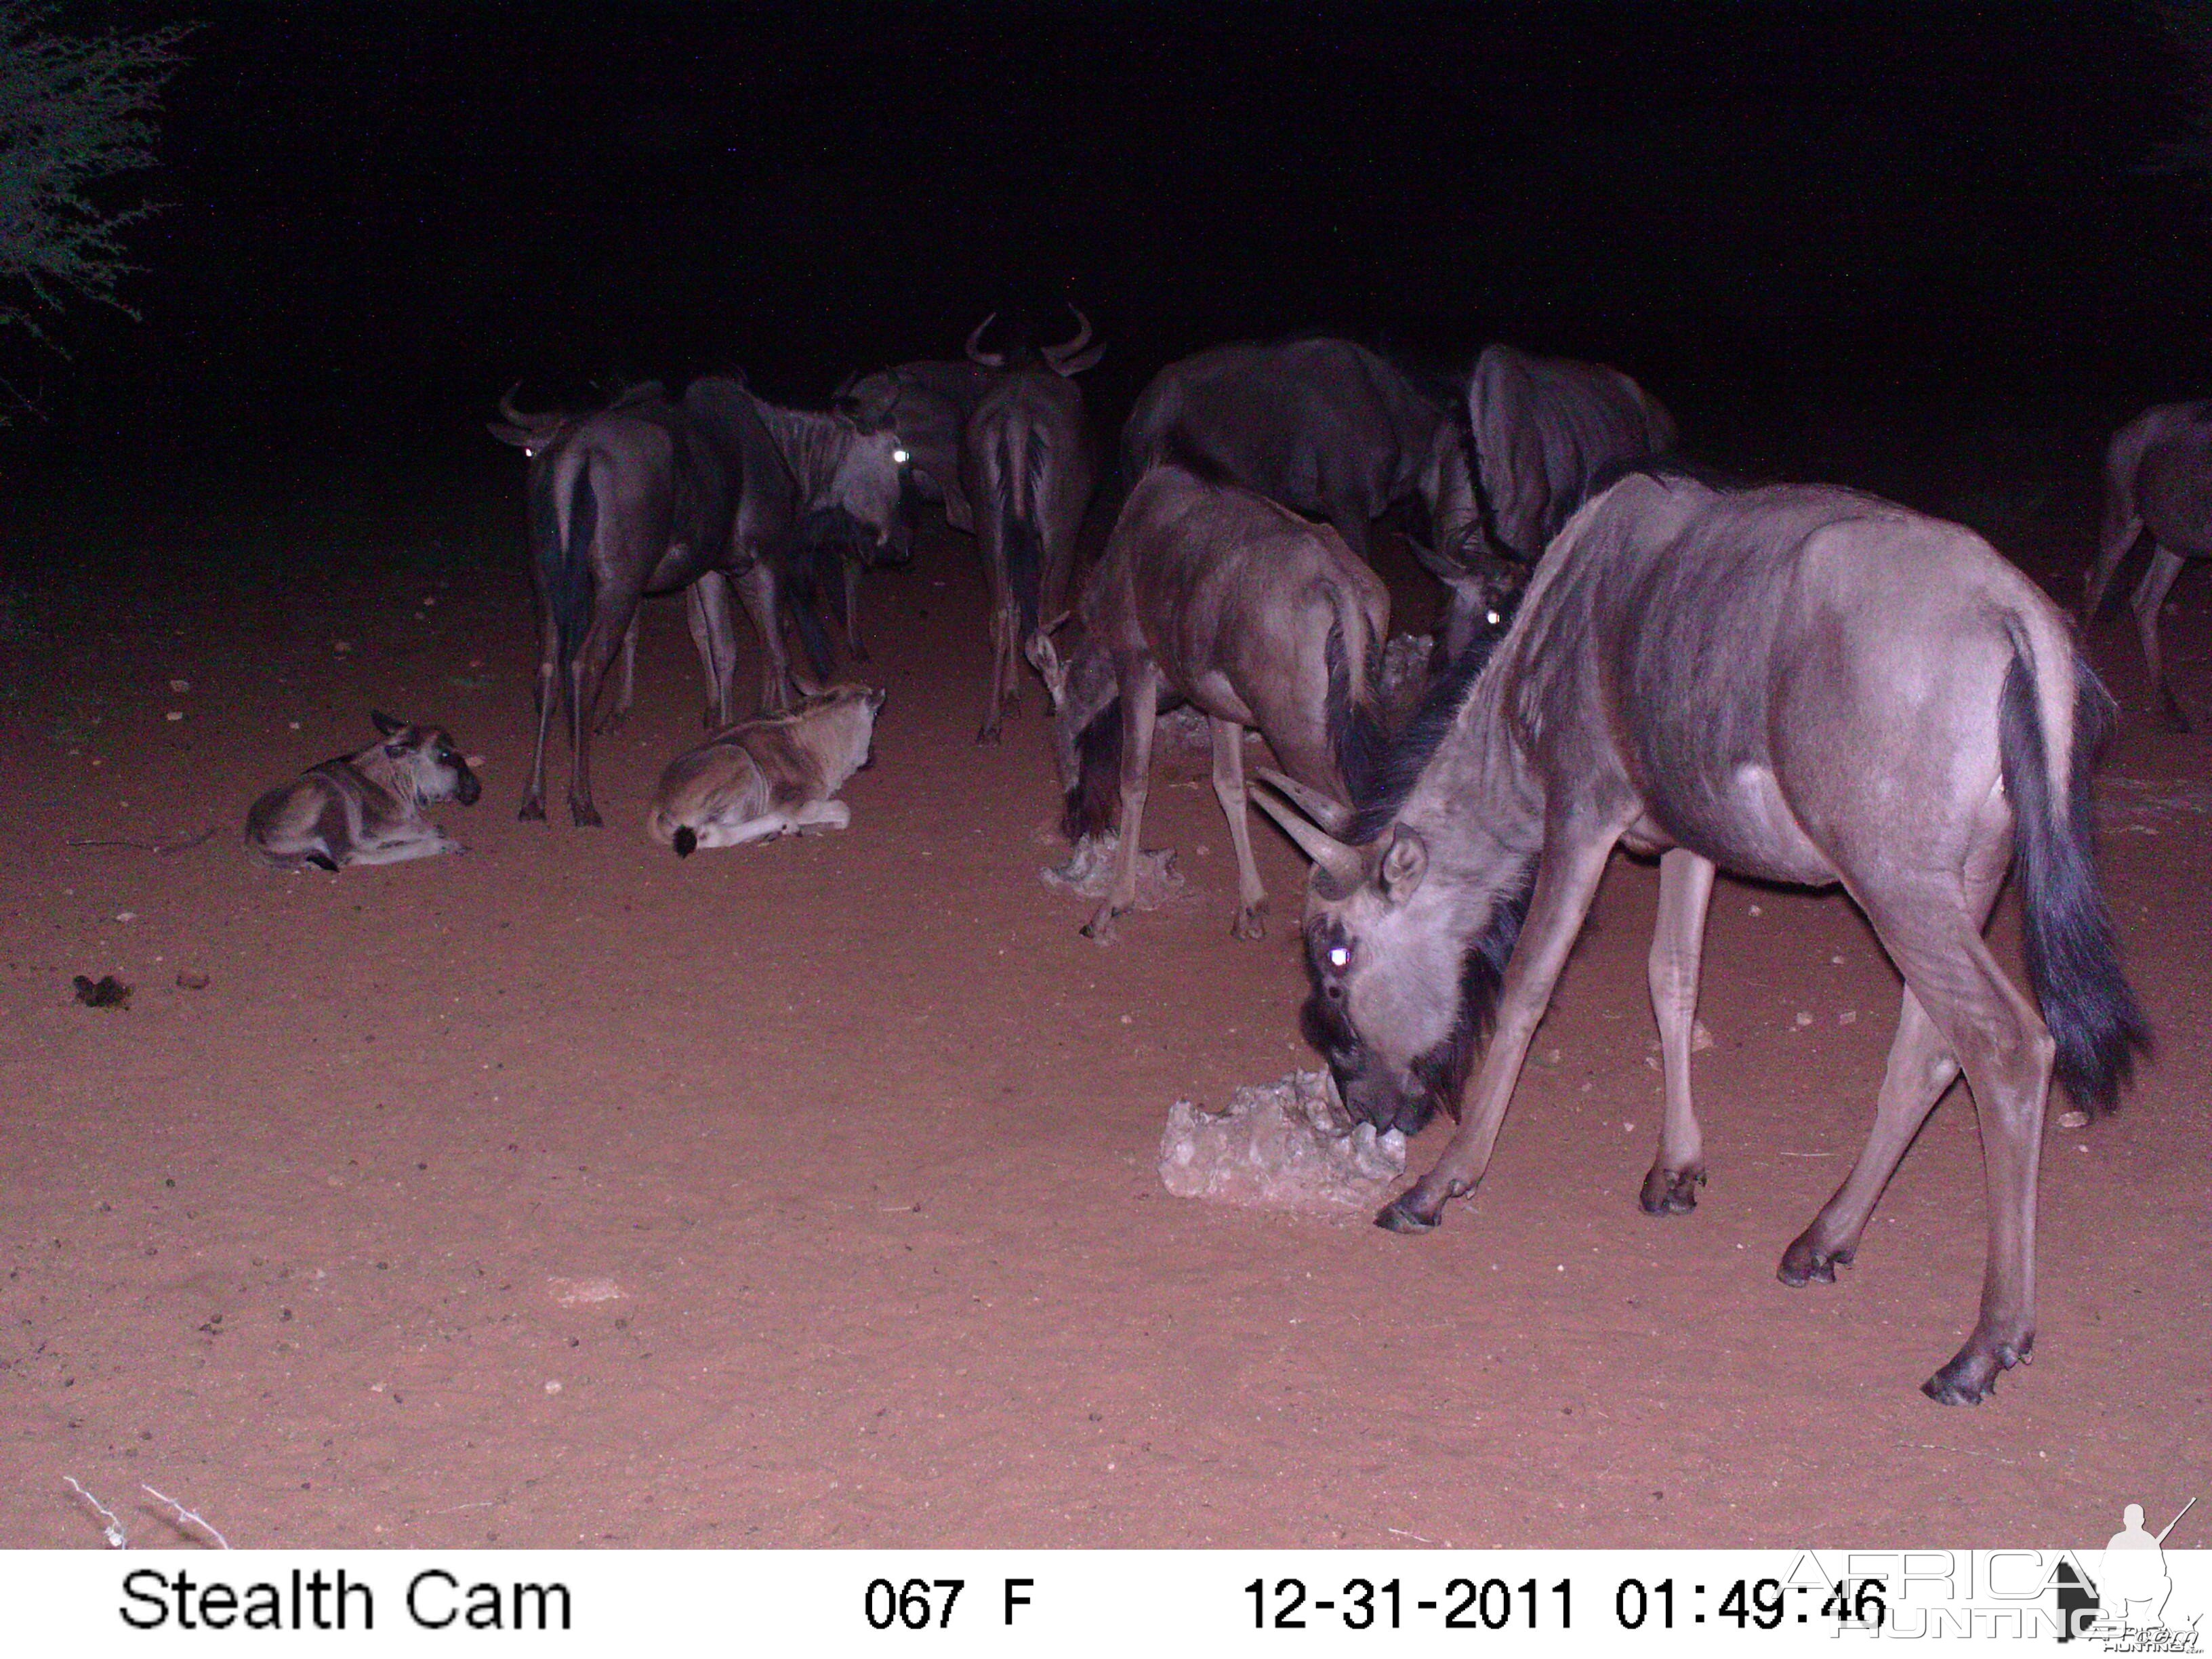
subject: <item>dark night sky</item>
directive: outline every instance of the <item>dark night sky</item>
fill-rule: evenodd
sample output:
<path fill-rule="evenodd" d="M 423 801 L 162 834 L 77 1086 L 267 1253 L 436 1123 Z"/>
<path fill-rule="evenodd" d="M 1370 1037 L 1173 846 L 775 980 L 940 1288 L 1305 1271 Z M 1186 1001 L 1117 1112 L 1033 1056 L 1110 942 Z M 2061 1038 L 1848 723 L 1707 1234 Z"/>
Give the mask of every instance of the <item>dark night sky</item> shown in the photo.
<path fill-rule="evenodd" d="M 1997 397 L 2035 386 L 2128 404 L 2203 383 L 2212 192 L 2140 163 L 2180 125 L 2182 63 L 2147 10 L 2066 5 L 1426 7 L 1060 5 L 567 6 L 134 6 L 129 17 L 201 21 L 164 106 L 161 169 L 132 185 L 171 206 L 131 237 L 139 324 L 78 311 L 62 327 L 72 360 L 15 360 L 53 417 L 0 437 L 0 453 L 346 441 L 395 451 L 483 444 L 480 419 L 509 381 L 546 400 L 599 379 L 744 366 L 772 394 L 820 400 L 848 368 L 957 350 L 966 328 L 991 307 L 1082 303 L 1114 340 L 1101 400 L 1115 409 L 1166 358 L 1218 339 L 1318 328 L 1455 361 L 1487 337 L 1620 360 L 1695 410 L 1800 384 L 1917 392 L 1966 382 Z"/>

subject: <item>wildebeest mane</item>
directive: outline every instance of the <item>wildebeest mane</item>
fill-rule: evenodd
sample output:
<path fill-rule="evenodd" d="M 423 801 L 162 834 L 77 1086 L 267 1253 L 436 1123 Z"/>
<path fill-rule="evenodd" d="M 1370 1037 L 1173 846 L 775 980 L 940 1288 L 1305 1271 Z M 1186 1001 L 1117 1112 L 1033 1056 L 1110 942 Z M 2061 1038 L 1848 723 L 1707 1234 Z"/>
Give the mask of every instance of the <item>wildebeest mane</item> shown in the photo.
<path fill-rule="evenodd" d="M 1415 1078 L 1458 1121 L 1460 1097 L 1473 1063 L 1492 1030 L 1505 970 L 1532 900 L 1538 858 L 1531 854 L 1492 895 L 1490 914 L 1465 951 L 1461 967 L 1458 1004 L 1452 1031 L 1411 1065 Z"/>
<path fill-rule="evenodd" d="M 1354 816 L 1344 838 L 1358 846 L 1374 840 L 1389 829 L 1450 729 L 1503 635 L 1503 629 L 1477 634 L 1449 666 L 1431 683 L 1412 718 L 1402 727 L 1370 775 L 1366 789 L 1353 789 Z"/>

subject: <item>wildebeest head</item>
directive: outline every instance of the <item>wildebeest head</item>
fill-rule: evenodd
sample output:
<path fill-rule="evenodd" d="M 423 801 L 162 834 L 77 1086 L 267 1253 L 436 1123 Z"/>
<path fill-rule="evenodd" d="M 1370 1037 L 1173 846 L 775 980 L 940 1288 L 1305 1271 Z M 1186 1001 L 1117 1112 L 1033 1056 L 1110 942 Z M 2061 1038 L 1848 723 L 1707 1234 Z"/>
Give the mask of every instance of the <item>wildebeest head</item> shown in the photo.
<path fill-rule="evenodd" d="M 1462 1088 L 1493 1015 L 1503 973 L 1528 902 L 1528 865 L 1500 848 L 1495 867 L 1470 882 L 1430 879 L 1428 841 L 1411 825 L 1395 823 L 1372 842 L 1357 847 L 1338 837 L 1349 824 L 1346 808 L 1277 774 L 1259 774 L 1291 806 L 1257 789 L 1253 797 L 1314 860 L 1303 927 L 1310 993 L 1301 1012 L 1301 1031 L 1324 1058 L 1347 1110 L 1382 1130 L 1417 1131 L 1440 1105 L 1455 1116 Z"/>
<path fill-rule="evenodd" d="M 1109 824 L 1117 799 L 1121 727 L 1118 677 L 1110 653 L 1093 644 L 1079 620 L 1062 632 L 1071 618 L 1066 614 L 1034 630 L 1024 645 L 1024 655 L 1043 679 L 1050 706 L 1048 740 L 1066 801 L 1062 828 L 1072 841 Z"/>
<path fill-rule="evenodd" d="M 910 456 L 895 429 L 887 423 L 864 423 L 842 413 L 836 417 L 848 434 L 828 491 L 813 504 L 814 515 L 837 515 L 848 523 L 863 558 L 871 564 L 906 565 L 912 558 L 912 515 L 910 496 Z"/>
<path fill-rule="evenodd" d="M 984 349 L 983 340 L 998 318 L 995 312 L 986 317 L 970 334 L 965 346 L 965 356 L 972 362 L 988 368 L 1022 369 L 1041 367 L 1067 379 L 1088 370 L 1102 359 L 1106 348 L 1103 343 L 1092 343 L 1093 329 L 1087 317 L 1071 303 L 1069 307 L 1079 325 L 1076 334 L 1055 345 L 1036 346 L 1021 339 L 994 350 Z"/>
<path fill-rule="evenodd" d="M 465 805 L 474 805 L 480 794 L 480 782 L 443 727 L 410 725 L 380 711 L 372 711 L 372 721 L 385 740 L 381 750 L 396 778 L 404 780 L 420 805 L 433 805 L 456 799 Z"/>
<path fill-rule="evenodd" d="M 501 397 L 498 406 L 502 421 L 487 423 L 490 434 L 501 441 L 524 450 L 526 458 L 534 459 L 540 453 L 556 443 L 578 423 L 578 417 L 571 412 L 558 410 L 539 412 L 523 411 L 513 401 L 520 383 Z"/>

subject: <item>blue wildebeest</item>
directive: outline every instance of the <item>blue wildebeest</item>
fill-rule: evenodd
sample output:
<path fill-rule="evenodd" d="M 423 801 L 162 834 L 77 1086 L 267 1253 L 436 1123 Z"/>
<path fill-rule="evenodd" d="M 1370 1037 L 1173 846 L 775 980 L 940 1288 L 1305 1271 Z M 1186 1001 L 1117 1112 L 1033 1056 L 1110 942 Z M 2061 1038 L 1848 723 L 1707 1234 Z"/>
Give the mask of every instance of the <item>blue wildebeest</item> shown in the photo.
<path fill-rule="evenodd" d="M 1084 932 L 1103 940 L 1115 919 L 1133 904 L 1155 718 L 1162 701 L 1192 703 L 1209 718 L 1213 780 L 1238 863 L 1239 896 L 1231 933 L 1243 939 L 1263 935 L 1266 896 L 1250 851 L 1242 747 L 1246 727 L 1260 730 L 1295 783 L 1328 800 L 1345 801 L 1363 787 L 1383 744 L 1376 684 L 1389 623 L 1389 594 L 1380 580 L 1331 527 L 1310 522 L 1258 495 L 1168 463 L 1147 471 L 1130 495 L 1079 599 L 1066 661 L 1043 631 L 1028 647 L 1054 702 L 1054 745 L 1066 800 L 1062 828 L 1072 841 L 1108 827 L 1118 792 L 1120 848 L 1112 884 Z"/>
<path fill-rule="evenodd" d="M 1504 344 L 1484 349 L 1452 413 L 1458 446 L 1437 445 L 1424 483 L 1431 509 L 1433 548 L 1413 544 L 1417 557 L 1445 586 L 1450 597 L 1437 653 L 1440 665 L 1455 659 L 1482 627 L 1482 619 L 1500 611 L 1567 517 L 1581 504 L 1599 477 L 1673 449 L 1676 436 L 1673 418 L 1632 378 L 1610 366 L 1532 356 Z"/>
<path fill-rule="evenodd" d="M 2190 730 L 2190 722 L 2163 674 L 2158 623 L 2164 601 L 2186 559 L 2212 557 L 2212 401 L 2160 405 L 2145 411 L 2118 431 L 2110 442 L 2105 469 L 2105 495 L 2099 555 L 2086 580 L 2084 626 L 2094 622 L 2119 564 L 2148 530 L 2152 542 L 2152 557 L 2130 599 L 2154 691 L 2169 723 L 2178 730 Z"/>
<path fill-rule="evenodd" d="M 546 742 L 556 705 L 567 703 L 574 764 L 568 801 L 575 823 L 599 824 L 588 781 L 592 716 L 605 674 L 644 595 L 688 590 L 692 632 L 709 690 L 709 724 L 726 725 L 732 719 L 736 635 L 728 600 L 734 586 L 763 647 L 763 707 L 780 709 L 789 702 L 793 684 L 781 641 L 779 575 L 809 538 L 831 534 L 897 550 L 908 544 L 896 434 L 865 429 L 844 416 L 786 409 L 760 400 L 735 379 L 711 377 L 695 382 L 679 404 L 656 395 L 633 395 L 583 419 L 514 428 L 544 441 L 524 446 L 514 430 L 494 428 L 495 434 L 530 450 L 529 526 L 542 629 L 536 741 L 520 817 L 542 819 Z"/>
<path fill-rule="evenodd" d="M 1033 348 L 1018 343 L 994 352 L 982 349 L 991 317 L 971 333 L 965 349 L 973 362 L 996 373 L 968 419 L 962 440 L 962 478 L 973 511 L 988 593 L 992 659 L 986 708 L 976 741 L 998 742 L 1005 710 L 1018 704 L 1020 663 L 1025 646 L 1037 635 L 1042 616 L 1061 611 L 1073 575 L 1076 542 L 1096 478 L 1085 426 L 1084 398 L 1073 378 L 1099 362 L 1104 347 L 1091 343 L 1091 323 L 1077 310 L 1078 333 L 1058 345 Z"/>
<path fill-rule="evenodd" d="M 1355 812 L 1320 827 L 1261 798 L 1316 860 L 1307 897 L 1308 1030 L 1353 1112 L 1412 1129 L 1443 1103 L 1461 1121 L 1442 1158 L 1377 1218 L 1389 1229 L 1424 1231 L 1482 1178 L 1528 1048 L 1615 845 L 1661 856 L 1661 894 L 1648 981 L 1662 1039 L 1667 1111 L 1641 1205 L 1654 1215 L 1689 1211 L 1706 1170 L 1688 1081 L 1702 939 L 1716 868 L 1783 883 L 1845 887 L 1905 978 L 1901 1013 L 1868 1145 L 1841 1188 L 1783 1255 L 1779 1277 L 1796 1286 L 1852 1261 L 1873 1206 L 1924 1117 L 1963 1072 L 1981 1121 L 1990 1232 L 1979 1320 L 1964 1346 L 1923 1387 L 1944 1403 L 1976 1402 L 2033 1346 L 2037 1167 L 2051 1070 L 2085 1106 L 2112 1101 L 2146 1031 L 2121 969 L 2092 862 L 2090 765 L 2111 702 L 2075 649 L 2065 619 L 2033 583 L 1970 532 L 1845 489 L 1790 485 L 1729 491 L 1650 471 L 1630 474 L 1580 510 L 1549 548 L 1512 628 L 1484 665 L 1472 651 L 1437 684 Z M 2032 1001 L 2000 969 L 1981 933 L 2008 868 L 2022 885 Z"/>
<path fill-rule="evenodd" d="M 837 404 L 867 427 L 891 427 L 911 457 L 910 476 L 920 497 L 940 504 L 952 529 L 973 534 L 976 522 L 962 480 L 963 440 L 969 416 L 998 376 L 995 369 L 974 362 L 917 361 L 848 379 L 838 392 Z"/>
<path fill-rule="evenodd" d="M 1181 455 L 1293 510 L 1326 519 L 1355 554 L 1371 562 L 1373 522 L 1397 503 L 1433 490 L 1429 477 L 1442 457 L 1457 453 L 1446 428 L 1443 405 L 1387 360 L 1350 341 L 1317 337 L 1279 343 L 1237 343 L 1205 349 L 1162 368 L 1139 395 L 1122 432 L 1124 477 L 1133 481 L 1158 461 Z"/>

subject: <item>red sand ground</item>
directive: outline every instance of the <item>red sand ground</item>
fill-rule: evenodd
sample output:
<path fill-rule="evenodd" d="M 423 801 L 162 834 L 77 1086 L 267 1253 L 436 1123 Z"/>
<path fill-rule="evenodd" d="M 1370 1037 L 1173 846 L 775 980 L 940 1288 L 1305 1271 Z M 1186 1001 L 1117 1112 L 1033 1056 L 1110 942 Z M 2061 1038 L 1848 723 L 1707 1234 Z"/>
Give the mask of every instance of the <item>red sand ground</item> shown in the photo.
<path fill-rule="evenodd" d="M 1940 1409 L 1916 1390 L 1972 1321 L 1984 1241 L 1974 1115 L 1955 1091 L 1915 1146 L 1842 1283 L 1788 1291 L 1773 1266 L 1858 1151 L 1897 1008 L 1896 977 L 1845 901 L 1723 884 L 1714 907 L 1696 1075 L 1713 1177 L 1693 1218 L 1655 1222 L 1634 1206 L 1660 1109 L 1643 974 L 1656 872 L 1619 861 L 1537 1047 L 1487 1185 L 1425 1239 L 1170 1200 L 1152 1171 L 1165 1108 L 1311 1063 L 1295 1031 L 1300 862 L 1272 830 L 1258 836 L 1278 921 L 1261 945 L 1228 937 L 1234 871 L 1201 762 L 1182 759 L 1155 783 L 1147 842 L 1179 849 L 1189 896 L 1099 948 L 1078 935 L 1085 906 L 1039 884 L 1054 806 L 1034 686 L 1002 749 L 972 745 L 983 672 L 980 587 L 966 543 L 941 540 L 866 595 L 888 706 L 847 834 L 675 860 L 642 837 L 647 788 L 699 727 L 690 653 L 672 606 L 651 617 L 637 712 L 602 750 L 603 831 L 518 823 L 532 643 L 516 533 L 449 576 L 346 580 L 302 545 L 290 577 L 191 598 L 150 581 L 100 623 L 17 622 L 0 710 L 0 1545 L 98 1546 L 74 1475 L 147 1540 L 173 1540 L 141 1481 L 193 1506 L 241 1546 L 2082 1545 L 2109 1534 L 2124 1501 L 2163 1516 L 2208 1486 L 2206 1004 L 2212 836 L 2204 741 L 2153 729 L 2132 640 L 2107 623 L 2095 652 L 2129 708 L 2108 768 L 2107 881 L 2160 1050 L 2119 1117 L 2048 1141 L 2038 1362 L 1978 1410 Z M 287 878 L 248 866 L 237 831 L 256 792 L 368 736 L 369 706 L 447 724 L 485 761 L 483 804 L 439 811 L 468 854 L 397 869 Z M 2188 580 L 2168 630 L 2185 696 L 2212 726 L 2205 584 Z M 115 972 L 138 988 L 125 1012 L 76 1006 L 70 977 Z M 2087 532 L 2070 523 L 2028 540 L 2056 586 Z M 171 839 L 216 826 L 188 852 L 71 848 L 69 836 Z"/>

